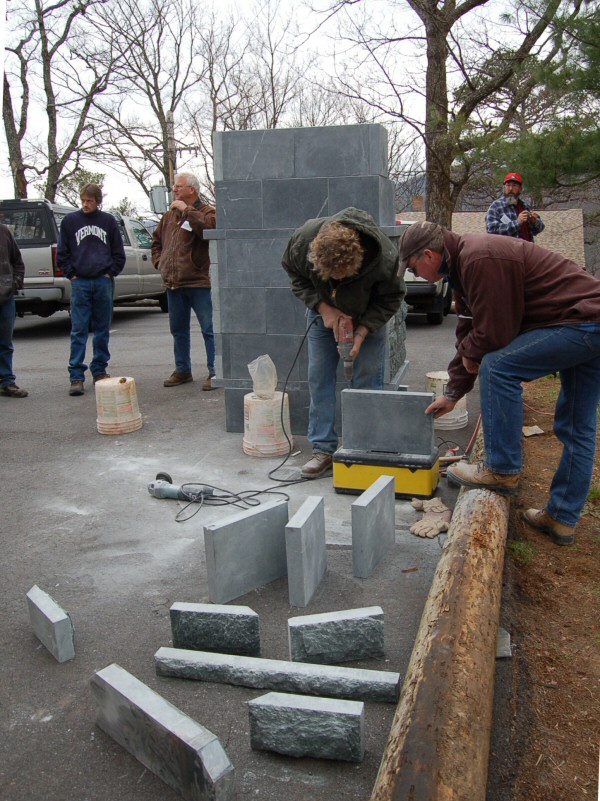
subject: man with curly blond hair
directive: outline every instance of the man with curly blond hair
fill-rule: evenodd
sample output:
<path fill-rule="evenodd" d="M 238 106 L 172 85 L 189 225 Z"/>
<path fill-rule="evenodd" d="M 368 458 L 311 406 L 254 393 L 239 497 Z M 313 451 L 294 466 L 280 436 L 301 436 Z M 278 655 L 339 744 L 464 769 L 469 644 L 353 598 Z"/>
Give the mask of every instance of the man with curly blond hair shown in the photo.
<path fill-rule="evenodd" d="M 331 473 L 333 454 L 337 448 L 338 438 L 335 427 L 336 405 L 336 376 L 339 359 L 337 347 L 338 327 L 342 319 L 352 319 L 354 342 L 350 355 L 354 362 L 354 373 L 351 384 L 354 389 L 383 389 L 387 322 L 400 309 L 405 293 L 404 283 L 398 272 L 399 255 L 397 246 L 382 232 L 376 222 L 366 211 L 348 207 L 332 217 L 309 220 L 294 233 L 283 256 L 282 265 L 290 277 L 292 292 L 307 305 L 308 347 L 308 379 L 310 398 L 308 438 L 313 448 L 312 458 L 302 468 L 303 478 L 317 478 Z"/>

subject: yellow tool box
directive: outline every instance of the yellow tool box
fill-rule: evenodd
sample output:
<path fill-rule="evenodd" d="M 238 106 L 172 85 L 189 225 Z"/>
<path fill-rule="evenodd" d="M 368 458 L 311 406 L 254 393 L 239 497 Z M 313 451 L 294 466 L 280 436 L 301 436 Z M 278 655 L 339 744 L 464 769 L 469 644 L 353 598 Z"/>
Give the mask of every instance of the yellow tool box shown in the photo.
<path fill-rule="evenodd" d="M 382 475 L 394 476 L 396 496 L 429 498 L 435 493 L 439 479 L 439 458 L 436 446 L 433 416 L 425 414 L 425 410 L 435 397 L 434 393 L 344 389 L 341 394 L 342 426 L 342 445 L 333 456 L 333 485 L 336 493 L 360 493 L 367 489 Z"/>

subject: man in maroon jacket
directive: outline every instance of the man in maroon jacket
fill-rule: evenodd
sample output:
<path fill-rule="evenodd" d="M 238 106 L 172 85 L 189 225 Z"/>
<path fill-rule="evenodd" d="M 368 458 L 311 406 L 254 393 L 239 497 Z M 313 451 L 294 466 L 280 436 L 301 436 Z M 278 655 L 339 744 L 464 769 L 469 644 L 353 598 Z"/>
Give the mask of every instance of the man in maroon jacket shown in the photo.
<path fill-rule="evenodd" d="M 212 316 L 212 299 L 211 294 L 209 244 L 203 237 L 204 230 L 215 228 L 216 222 L 215 209 L 199 196 L 199 182 L 192 173 L 181 173 L 176 175 L 173 189 L 176 199 L 172 202 L 169 210 L 162 218 L 153 235 L 152 260 L 155 267 L 160 270 L 167 293 L 170 328 L 174 343 L 175 371 L 164 382 L 164 387 L 173 387 L 192 381 L 190 342 L 190 329 L 191 309 L 195 313 L 201 328 L 207 356 L 208 375 L 202 386 L 203 391 L 212 389 L 211 380 L 215 373 L 215 349 Z"/>
<path fill-rule="evenodd" d="M 545 509 L 524 511 L 525 521 L 550 536 L 555 543 L 565 545 L 574 543 L 574 529 L 586 499 L 593 473 L 598 409 L 600 398 L 600 281 L 569 259 L 528 242 L 498 235 L 458 235 L 426 221 L 412 225 L 401 239 L 402 267 L 432 283 L 447 275 L 454 292 L 457 317 L 457 352 L 448 369 L 450 379 L 444 395 L 437 398 L 425 411 L 437 417 L 452 410 L 459 399 L 471 390 L 479 377 L 486 462 L 472 465 L 462 461 L 448 469 L 448 477 L 469 488 L 486 488 L 508 495 L 516 493 L 522 465 L 522 440 L 523 408 L 521 383 L 555 373 L 560 375 L 561 389 L 555 409 L 554 432 L 563 445 L 562 458 L 555 473 Z"/>

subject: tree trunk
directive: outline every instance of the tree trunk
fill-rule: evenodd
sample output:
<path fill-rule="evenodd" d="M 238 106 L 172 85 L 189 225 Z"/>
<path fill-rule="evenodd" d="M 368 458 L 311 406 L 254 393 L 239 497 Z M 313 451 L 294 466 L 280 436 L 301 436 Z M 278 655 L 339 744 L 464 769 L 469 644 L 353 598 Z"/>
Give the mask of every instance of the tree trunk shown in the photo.
<path fill-rule="evenodd" d="M 427 35 L 426 106 L 425 136 L 426 152 L 426 196 L 425 200 L 426 218 L 447 228 L 451 228 L 452 208 L 450 200 L 450 174 L 453 149 L 449 144 L 448 133 L 448 96 L 446 66 L 447 48 L 446 38 L 449 32 L 443 16 L 437 12 L 424 20 Z"/>
<path fill-rule="evenodd" d="M 17 133 L 13 110 L 10 88 L 6 74 L 5 73 L 3 83 L 3 119 L 9 155 L 9 163 L 13 179 L 14 193 L 15 198 L 22 199 L 27 197 L 27 182 L 23 160 L 20 141 Z"/>
<path fill-rule="evenodd" d="M 462 491 L 456 505 L 447 542 L 436 571 L 423 615 L 388 741 L 370 801 L 485 801 L 494 687 L 495 660 L 501 597 L 503 565 L 509 506 L 508 500 L 491 491 Z"/>

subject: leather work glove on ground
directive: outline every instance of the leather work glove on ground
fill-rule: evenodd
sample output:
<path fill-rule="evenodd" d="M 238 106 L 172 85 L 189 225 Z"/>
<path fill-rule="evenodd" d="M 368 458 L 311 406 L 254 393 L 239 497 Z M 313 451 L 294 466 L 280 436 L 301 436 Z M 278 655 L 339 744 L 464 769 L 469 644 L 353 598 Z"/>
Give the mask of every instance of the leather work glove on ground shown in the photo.
<path fill-rule="evenodd" d="M 425 538 L 434 538 L 443 532 L 448 530 L 452 514 L 451 510 L 438 498 L 434 498 L 427 500 L 413 498 L 411 504 L 416 510 L 425 512 L 423 518 L 412 525 L 409 530 L 414 535 Z"/>

